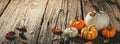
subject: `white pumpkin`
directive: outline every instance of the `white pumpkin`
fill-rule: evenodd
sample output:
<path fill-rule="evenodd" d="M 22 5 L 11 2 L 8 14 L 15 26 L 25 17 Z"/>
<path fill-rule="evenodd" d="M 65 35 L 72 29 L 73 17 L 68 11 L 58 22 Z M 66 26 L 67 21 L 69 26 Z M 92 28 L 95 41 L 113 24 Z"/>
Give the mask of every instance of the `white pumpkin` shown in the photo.
<path fill-rule="evenodd" d="M 78 34 L 78 30 L 76 28 L 70 27 L 72 28 L 66 28 L 63 32 L 66 37 L 71 38 L 76 37 Z"/>
<path fill-rule="evenodd" d="M 98 12 L 94 11 L 90 11 L 92 12 L 89 12 L 85 18 L 85 24 L 88 25 L 93 25 L 98 29 L 96 30 L 101 30 L 103 28 L 108 26 L 109 24 L 109 17 L 107 13 L 107 12 L 102 11 Z M 91 14 L 92 14 L 92 15 L 91 16 Z"/>

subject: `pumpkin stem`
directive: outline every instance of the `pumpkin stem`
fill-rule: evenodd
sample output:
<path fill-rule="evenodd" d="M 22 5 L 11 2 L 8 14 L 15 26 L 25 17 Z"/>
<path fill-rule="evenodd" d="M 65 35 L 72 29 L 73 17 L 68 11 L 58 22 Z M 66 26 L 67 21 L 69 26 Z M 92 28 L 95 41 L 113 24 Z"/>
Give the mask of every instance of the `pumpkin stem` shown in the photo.
<path fill-rule="evenodd" d="M 78 20 L 77 21 L 83 20 L 79 17 L 78 17 L 74 19 Z"/>
<path fill-rule="evenodd" d="M 82 18 L 78 17 L 78 21 L 82 20 L 80 19 Z"/>
<path fill-rule="evenodd" d="M 91 28 L 95 25 L 87 25 L 89 26 L 86 25 L 87 28 L 90 32 L 91 30 Z M 90 27 L 90 28 L 87 27 L 91 26 Z"/>
<path fill-rule="evenodd" d="M 107 29 L 111 30 L 112 26 L 111 22 L 109 22 L 109 27 L 108 25 Z"/>
<path fill-rule="evenodd" d="M 91 31 L 92 26 L 90 26 L 89 31 Z"/>
<path fill-rule="evenodd" d="M 92 26 L 89 25 L 88 26 L 86 24 L 87 29 L 90 31 L 92 30 L 90 30 Z M 90 26 L 90 28 L 88 27 Z"/>

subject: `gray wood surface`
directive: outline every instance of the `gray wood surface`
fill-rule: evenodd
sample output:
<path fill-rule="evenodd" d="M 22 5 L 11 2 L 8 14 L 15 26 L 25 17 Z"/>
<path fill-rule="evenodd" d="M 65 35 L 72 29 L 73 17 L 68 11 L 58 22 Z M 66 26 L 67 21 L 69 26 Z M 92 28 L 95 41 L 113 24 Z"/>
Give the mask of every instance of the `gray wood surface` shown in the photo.
<path fill-rule="evenodd" d="M 0 17 L 2 15 L 9 4 L 10 2 L 10 0 L 0 0 Z"/>
<path fill-rule="evenodd" d="M 0 37 L 0 44 L 3 41 L 7 41 L 8 44 L 24 44 L 22 43 L 21 43 L 22 39 L 19 37 L 19 33 L 21 33 L 17 30 L 16 29 L 17 25 L 25 25 L 27 29 L 27 32 L 25 32 L 25 37 L 26 35 L 27 39 L 28 40 L 22 40 L 28 42 L 26 43 L 28 44 L 84 44 L 88 41 L 86 40 L 85 40 L 80 37 L 78 37 L 71 39 L 68 40 L 66 37 L 53 34 L 52 31 L 52 29 L 57 28 L 59 28 L 63 30 L 64 29 L 69 27 L 68 25 L 70 21 L 71 20 L 79 17 L 83 19 L 90 10 L 93 9 L 92 4 L 96 4 L 97 5 L 101 7 L 99 8 L 103 8 L 103 10 L 108 12 L 109 14 L 110 20 L 113 26 L 116 28 L 117 32 L 116 36 L 112 39 L 110 41 L 108 44 L 120 44 L 120 36 L 119 38 L 120 34 L 119 32 L 120 30 L 120 0 L 109 0 L 112 2 L 108 2 L 108 0 L 107 1 L 103 0 L 0 0 L 0 34 L 1 32 Z M 15 31 L 16 33 L 16 38 L 13 40 L 8 40 L 5 38 L 5 34 L 9 32 L 10 31 Z M 96 38 L 98 39 L 93 40 L 93 43 L 96 44 L 105 44 L 103 43 L 106 38 L 105 38 L 99 34 L 100 35 Z M 60 42 L 60 40 L 51 41 L 54 39 L 58 38 L 57 39 L 63 38 L 65 40 L 61 43 Z M 31 34 L 32 33 L 34 34 Z"/>

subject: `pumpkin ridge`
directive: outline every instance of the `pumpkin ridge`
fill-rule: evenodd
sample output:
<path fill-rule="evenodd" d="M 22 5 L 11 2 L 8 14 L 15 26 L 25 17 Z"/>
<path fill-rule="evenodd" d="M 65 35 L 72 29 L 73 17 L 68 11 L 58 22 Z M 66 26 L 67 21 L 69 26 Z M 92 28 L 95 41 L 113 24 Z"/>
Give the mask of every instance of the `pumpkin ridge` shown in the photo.
<path fill-rule="evenodd" d="M 90 33 L 86 32 L 87 34 L 86 33 L 86 37 L 87 39 L 87 35 Z"/>
<path fill-rule="evenodd" d="M 94 29 L 94 26 L 91 26 L 89 25 L 83 28 L 81 33 L 83 38 L 88 40 L 92 40 L 96 38 L 98 33 L 95 27 Z"/>
<path fill-rule="evenodd" d="M 88 34 L 87 31 L 88 32 L 87 30 L 86 30 L 84 34 L 85 36 L 86 39 Z M 86 32 L 87 34 L 85 34 Z"/>
<path fill-rule="evenodd" d="M 92 33 L 90 33 L 91 37 L 90 38 L 91 41 L 93 37 L 92 38 Z"/>

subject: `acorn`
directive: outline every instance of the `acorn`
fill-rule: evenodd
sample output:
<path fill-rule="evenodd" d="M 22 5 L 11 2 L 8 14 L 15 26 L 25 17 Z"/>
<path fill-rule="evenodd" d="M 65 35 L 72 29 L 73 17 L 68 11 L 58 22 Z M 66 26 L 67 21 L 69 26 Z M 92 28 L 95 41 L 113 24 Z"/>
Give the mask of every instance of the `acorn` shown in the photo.
<path fill-rule="evenodd" d="M 16 29 L 23 32 L 27 32 L 26 27 L 23 25 L 19 25 Z"/>
<path fill-rule="evenodd" d="M 61 29 L 56 28 L 51 31 L 55 34 L 61 35 L 63 33 Z"/>
<path fill-rule="evenodd" d="M 5 37 L 7 38 L 5 39 L 12 40 L 16 37 L 13 35 L 17 34 L 15 32 L 11 31 L 7 33 Z"/>

